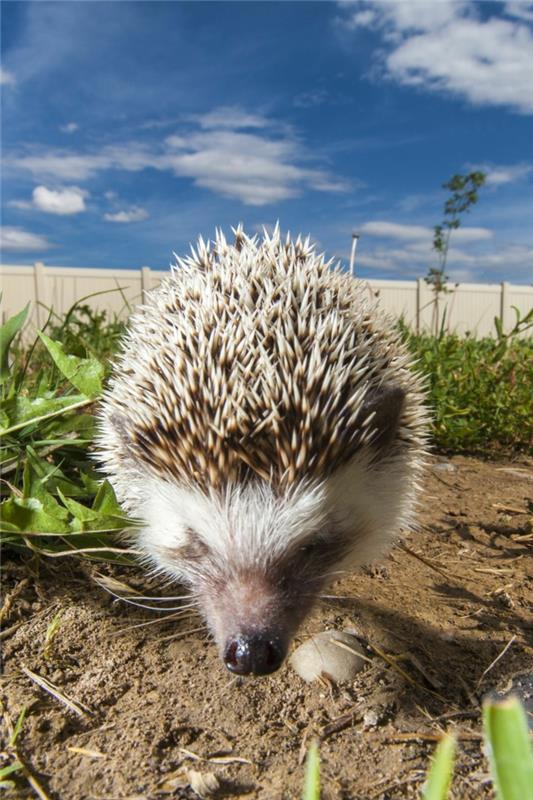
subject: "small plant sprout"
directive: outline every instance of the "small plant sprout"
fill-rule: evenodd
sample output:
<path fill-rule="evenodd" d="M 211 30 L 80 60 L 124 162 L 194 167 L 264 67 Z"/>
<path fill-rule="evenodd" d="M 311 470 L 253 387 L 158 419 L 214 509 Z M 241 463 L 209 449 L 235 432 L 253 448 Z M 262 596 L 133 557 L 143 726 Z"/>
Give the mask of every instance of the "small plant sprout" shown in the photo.
<path fill-rule="evenodd" d="M 478 199 L 478 191 L 485 183 L 486 175 L 479 171 L 474 171 L 466 175 L 456 174 L 450 180 L 443 184 L 443 188 L 451 192 L 451 195 L 445 203 L 444 208 L 444 218 L 442 223 L 434 227 L 433 248 L 437 254 L 438 260 L 438 266 L 430 268 L 425 279 L 426 283 L 433 288 L 434 296 L 433 332 L 436 336 L 446 320 L 440 318 L 439 303 L 440 295 L 449 292 L 447 285 L 448 277 L 445 273 L 447 264 L 451 237 L 453 231 L 460 227 L 462 214 L 468 212 Z"/>
<path fill-rule="evenodd" d="M 50 660 L 52 651 L 53 642 L 59 630 L 62 613 L 60 609 L 55 615 L 47 627 L 43 655 L 46 660 Z"/>

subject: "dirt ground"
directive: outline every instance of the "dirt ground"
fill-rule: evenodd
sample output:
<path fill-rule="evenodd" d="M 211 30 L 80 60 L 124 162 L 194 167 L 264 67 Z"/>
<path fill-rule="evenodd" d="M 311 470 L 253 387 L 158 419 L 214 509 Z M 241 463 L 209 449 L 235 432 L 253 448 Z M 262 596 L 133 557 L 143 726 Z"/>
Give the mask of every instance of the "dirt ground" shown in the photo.
<path fill-rule="evenodd" d="M 410 534 L 380 566 L 341 581 L 328 591 L 344 598 L 322 601 L 297 639 L 330 627 L 355 631 L 365 645 L 369 662 L 351 685 L 305 684 L 287 664 L 273 677 L 250 680 L 232 678 L 219 661 L 213 645 L 200 630 L 176 637 L 180 632 L 200 627 L 199 619 L 163 621 L 162 615 L 116 602 L 95 583 L 95 572 L 102 571 L 148 595 L 162 591 L 137 570 L 81 566 L 68 558 L 42 564 L 37 578 L 35 562 L 5 563 L 4 675 L 1 685 L 5 737 L 24 705 L 29 707 L 17 743 L 18 753 L 49 798 L 65 800 L 150 800 L 161 797 L 190 798 L 210 795 L 197 781 L 218 781 L 217 797 L 297 798 L 301 795 L 304 755 L 310 739 L 320 738 L 324 799 L 363 800 L 419 797 L 430 755 L 441 730 L 456 730 L 460 743 L 453 798 L 492 797 L 480 737 L 480 701 L 489 692 L 527 684 L 531 677 L 533 658 L 531 495 L 533 488 L 531 461 L 485 462 L 467 457 L 436 457 L 429 469 L 420 531 Z M 76 704 L 77 714 L 35 684 L 22 667 L 48 680 Z M 55 637 L 45 651 L 46 629 L 58 611 L 62 612 Z M 25 781 L 19 778 L 11 797 L 35 797 Z"/>

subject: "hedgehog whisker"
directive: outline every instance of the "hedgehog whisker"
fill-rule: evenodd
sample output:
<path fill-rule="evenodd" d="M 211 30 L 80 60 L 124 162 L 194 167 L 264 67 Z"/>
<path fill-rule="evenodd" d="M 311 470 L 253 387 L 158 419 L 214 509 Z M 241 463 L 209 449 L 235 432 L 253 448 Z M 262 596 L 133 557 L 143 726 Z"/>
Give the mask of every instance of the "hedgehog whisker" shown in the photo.
<path fill-rule="evenodd" d="M 122 600 L 123 599 L 149 600 L 151 601 L 160 602 L 169 601 L 186 600 L 190 599 L 190 595 L 172 596 L 165 597 L 163 596 L 151 596 L 133 595 L 131 596 L 123 596 Z"/>
<path fill-rule="evenodd" d="M 139 603 L 125 598 L 117 597 L 115 602 L 123 601 L 127 603 L 136 607 L 149 610 L 154 611 L 161 613 L 172 612 L 176 612 L 187 609 L 196 607 L 196 603 L 193 603 L 186 605 L 165 607 L 163 608 L 147 604 Z"/>
<path fill-rule="evenodd" d="M 194 616 L 194 611 L 187 611 L 187 613 L 179 612 L 171 614 L 164 618 L 159 618 L 127 626 L 111 633 L 110 637 L 116 636 L 131 630 L 156 624 L 163 624 L 168 621 L 183 618 L 190 616 Z"/>
<path fill-rule="evenodd" d="M 178 611 L 189 607 L 181 605 L 181 606 L 166 608 L 160 608 L 152 606 L 148 604 L 140 603 L 130 598 L 120 595 L 104 585 L 100 583 L 98 584 L 107 592 L 115 598 L 115 602 L 122 601 L 130 605 L 137 607 L 160 612 Z M 191 608 L 194 604 L 191 604 Z"/>
<path fill-rule="evenodd" d="M 328 572 L 322 574 L 323 579 L 333 575 L 345 575 L 350 573 L 350 571 L 346 569 L 341 570 L 328 571 Z"/>
<path fill-rule="evenodd" d="M 161 642 L 182 638 L 190 634 L 206 630 L 208 625 L 203 625 L 198 627 L 184 631 L 169 636 L 161 637 L 156 641 Z"/>
<path fill-rule="evenodd" d="M 325 595 L 319 595 L 319 598 L 325 600 L 356 600 L 361 599 L 356 596 L 329 595 L 323 594 Z"/>

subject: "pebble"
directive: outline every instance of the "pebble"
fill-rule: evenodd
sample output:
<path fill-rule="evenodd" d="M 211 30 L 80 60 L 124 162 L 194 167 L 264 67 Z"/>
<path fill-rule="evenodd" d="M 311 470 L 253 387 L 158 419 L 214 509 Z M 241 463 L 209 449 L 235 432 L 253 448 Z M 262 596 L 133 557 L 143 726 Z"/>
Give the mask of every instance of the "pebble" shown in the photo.
<path fill-rule="evenodd" d="M 338 683 L 351 682 L 355 676 L 365 665 L 365 660 L 361 657 L 364 653 L 363 649 L 355 636 L 346 632 L 334 630 L 328 630 L 320 633 L 310 638 L 297 648 L 289 659 L 290 664 L 300 677 L 307 682 L 311 682 L 323 675 Z M 345 646 L 337 645 L 335 641 L 340 642 Z"/>
<path fill-rule="evenodd" d="M 379 719 L 378 715 L 375 710 L 369 710 L 364 714 L 363 719 L 363 728 L 366 730 L 372 728 L 377 727 L 379 723 Z"/>
<path fill-rule="evenodd" d="M 440 462 L 433 465 L 433 469 L 442 472 L 455 472 L 458 468 L 450 462 Z"/>

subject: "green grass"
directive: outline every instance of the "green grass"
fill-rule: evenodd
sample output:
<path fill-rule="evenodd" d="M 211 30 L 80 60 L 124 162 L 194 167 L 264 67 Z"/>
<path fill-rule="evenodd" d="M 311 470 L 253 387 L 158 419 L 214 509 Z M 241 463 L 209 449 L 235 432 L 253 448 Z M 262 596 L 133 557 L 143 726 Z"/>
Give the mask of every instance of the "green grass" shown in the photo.
<path fill-rule="evenodd" d="M 525 711 L 517 698 L 512 696 L 501 700 L 486 700 L 483 706 L 484 750 L 490 765 L 492 782 L 495 789 L 497 800 L 533 800 L 533 753 L 530 742 Z M 453 784 L 454 763 L 457 744 L 455 737 L 447 733 L 440 741 L 430 764 L 425 782 L 422 788 L 421 800 L 447 800 L 450 796 L 449 791 Z M 313 742 L 309 747 L 306 764 L 302 800 L 320 800 L 321 791 L 319 751 L 317 743 Z"/>
<path fill-rule="evenodd" d="M 69 353 L 60 341 L 55 341 L 42 332 L 28 349 L 17 345 L 17 338 L 24 324 L 27 313 L 27 308 L 0 328 L 0 421 L 1 431 L 0 464 L 2 471 L 0 490 L 1 541 L 4 547 L 53 556 L 73 552 L 88 558 L 123 563 L 131 560 L 115 534 L 128 525 L 109 483 L 101 481 L 92 462 L 89 451 L 95 436 L 95 420 L 93 412 L 107 375 L 108 351 L 97 357 L 94 352 L 97 337 L 93 336 L 92 346 L 83 346 L 81 355 Z M 79 353 L 84 340 L 83 325 L 74 324 L 84 319 L 71 312 L 69 324 L 60 328 L 72 348 L 77 340 Z M 111 335 L 103 317 L 95 317 L 102 332 L 102 340 L 107 348 Z"/>
<path fill-rule="evenodd" d="M 429 395 L 429 405 L 433 416 L 432 439 L 434 446 L 448 451 L 477 453 L 487 455 L 531 450 L 533 442 L 533 403 L 532 399 L 533 373 L 533 338 L 520 337 L 533 323 L 533 310 L 523 319 L 518 318 L 514 330 L 505 336 L 496 324 L 496 337 L 477 339 L 442 333 L 438 336 L 411 333 L 405 326 L 401 326 L 404 339 L 409 349 L 417 359 L 419 372 L 426 378 Z"/>

